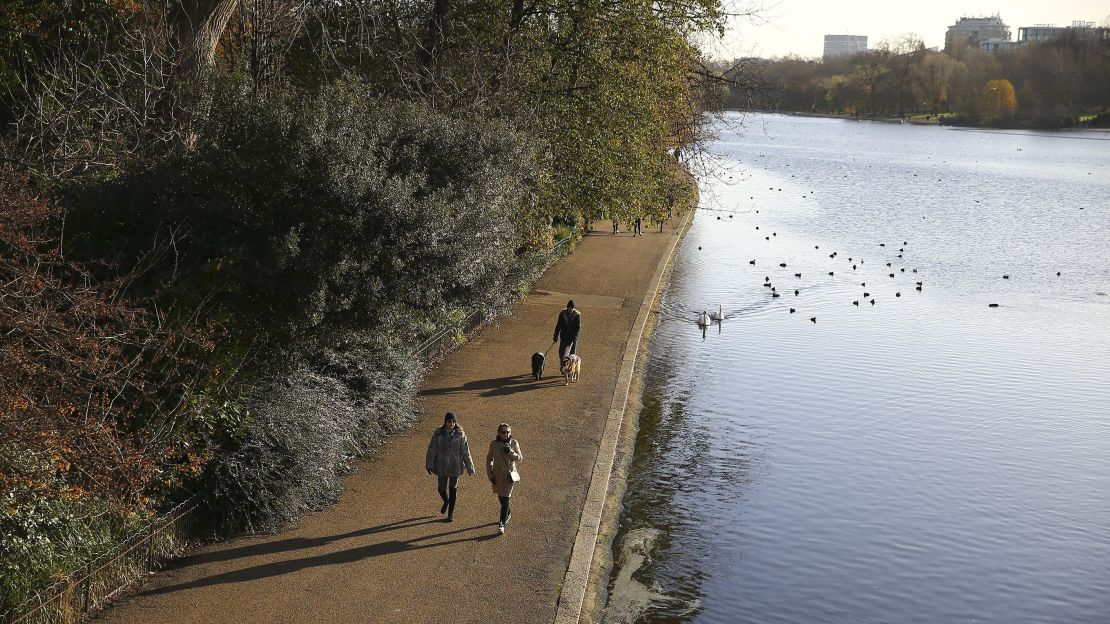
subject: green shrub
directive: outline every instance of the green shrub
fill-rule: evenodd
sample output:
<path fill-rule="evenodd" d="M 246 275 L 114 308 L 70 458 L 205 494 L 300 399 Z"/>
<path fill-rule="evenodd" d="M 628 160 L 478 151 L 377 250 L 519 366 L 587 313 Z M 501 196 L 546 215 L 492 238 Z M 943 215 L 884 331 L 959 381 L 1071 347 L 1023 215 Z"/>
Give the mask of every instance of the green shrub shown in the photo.
<path fill-rule="evenodd" d="M 199 123 L 195 144 L 118 178 L 69 189 L 69 252 L 108 267 L 144 266 L 134 294 L 156 297 L 179 323 L 200 314 L 202 323 L 224 326 L 229 335 L 211 356 L 213 366 L 239 371 L 219 378 L 226 390 L 205 390 L 193 399 L 214 458 L 192 488 L 205 494 L 215 528 L 225 532 L 270 530 L 334 501 L 351 458 L 374 451 L 388 435 L 411 423 L 419 380 L 412 353 L 414 345 L 460 311 L 500 309 L 542 270 L 549 256 L 525 245 L 536 225 L 526 216 L 534 168 L 533 146 L 500 122 L 452 119 L 415 104 L 372 98 L 356 82 L 340 82 L 303 101 L 294 89 L 258 98 L 227 82 L 214 93 L 209 119 Z"/>
<path fill-rule="evenodd" d="M 332 344 L 350 330 L 412 327 L 425 318 L 438 319 L 460 306 L 487 303 L 510 286 L 505 281 L 529 224 L 521 222 L 533 161 L 529 145 L 507 127 L 493 121 L 449 119 L 418 105 L 369 97 L 357 83 L 340 83 L 303 102 L 291 90 L 263 98 L 247 97 L 228 87 L 219 92 L 195 146 L 124 177 L 73 193 L 71 250 L 81 256 L 109 257 L 125 266 L 155 262 L 147 285 L 163 293 L 171 280 L 175 298 L 199 300 L 210 295 L 220 314 L 230 316 L 237 329 L 286 347 L 307 339 Z M 175 235 L 174 252 L 155 257 L 148 250 Z"/>

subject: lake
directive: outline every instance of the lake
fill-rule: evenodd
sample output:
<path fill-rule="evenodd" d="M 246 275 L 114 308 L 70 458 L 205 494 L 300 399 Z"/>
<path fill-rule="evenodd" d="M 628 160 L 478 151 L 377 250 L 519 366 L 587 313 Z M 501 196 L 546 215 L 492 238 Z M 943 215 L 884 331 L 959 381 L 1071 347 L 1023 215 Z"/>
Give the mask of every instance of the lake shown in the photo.
<path fill-rule="evenodd" d="M 650 346 L 639 432 L 617 537 L 606 622 L 787 623 L 1110 622 L 1110 217 L 1110 133 L 990 131 L 736 113 L 721 120 L 700 182 L 700 207 L 677 255 Z M 696 316 L 721 309 L 726 319 L 699 329 Z"/>

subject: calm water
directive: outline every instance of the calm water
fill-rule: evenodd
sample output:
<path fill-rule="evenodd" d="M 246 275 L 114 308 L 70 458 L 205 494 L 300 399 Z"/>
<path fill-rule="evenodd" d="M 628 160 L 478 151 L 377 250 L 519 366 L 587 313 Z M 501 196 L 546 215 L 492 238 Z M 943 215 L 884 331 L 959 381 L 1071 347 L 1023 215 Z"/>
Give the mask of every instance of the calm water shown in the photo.
<path fill-rule="evenodd" d="M 650 352 L 641 427 L 615 548 L 619 550 L 606 617 L 609 622 L 789 623 L 1110 622 L 1110 295 L 1110 134 L 990 132 L 771 116 L 733 117 L 712 148 L 730 167 L 702 180 L 702 206 L 678 255 Z M 694 324 L 697 313 L 721 306 L 727 319 L 703 332 Z"/>

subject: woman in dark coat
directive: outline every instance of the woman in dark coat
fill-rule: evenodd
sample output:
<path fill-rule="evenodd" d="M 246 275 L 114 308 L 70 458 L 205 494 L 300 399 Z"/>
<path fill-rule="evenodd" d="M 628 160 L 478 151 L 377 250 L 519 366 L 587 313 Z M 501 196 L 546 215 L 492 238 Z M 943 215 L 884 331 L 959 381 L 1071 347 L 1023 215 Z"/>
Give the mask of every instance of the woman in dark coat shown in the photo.
<path fill-rule="evenodd" d="M 465 433 L 457 424 L 456 416 L 449 411 L 445 416 L 443 425 L 435 430 L 430 440 L 426 456 L 426 468 L 429 474 L 438 475 L 438 491 L 442 501 L 440 513 L 447 513 L 446 522 L 452 522 L 457 498 L 458 479 L 465 470 L 469 475 L 473 475 L 475 471 Z"/>

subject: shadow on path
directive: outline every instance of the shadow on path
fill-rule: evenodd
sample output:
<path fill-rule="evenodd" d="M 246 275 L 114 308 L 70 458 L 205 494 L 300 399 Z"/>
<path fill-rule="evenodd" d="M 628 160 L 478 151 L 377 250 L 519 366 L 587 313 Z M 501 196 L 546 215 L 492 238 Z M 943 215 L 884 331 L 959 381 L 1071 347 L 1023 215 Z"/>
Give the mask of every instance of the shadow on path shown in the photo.
<path fill-rule="evenodd" d="M 218 574 L 171 586 L 156 588 L 141 592 L 142 596 L 165 594 L 183 590 L 227 583 L 248 582 L 295 572 L 314 567 L 350 563 L 368 558 L 466 542 L 483 542 L 501 537 L 496 532 L 442 541 L 428 542 L 435 539 L 495 526 L 493 522 L 484 524 L 402 541 L 394 540 L 361 546 L 335 552 L 296 559 L 256 565 L 242 569 Z"/>
<path fill-rule="evenodd" d="M 329 536 L 310 538 L 297 537 L 273 541 L 267 541 L 190 556 L 173 563 L 169 568 L 177 569 L 253 556 L 266 555 L 323 546 L 332 542 L 393 530 L 413 527 L 440 521 L 436 516 L 422 516 L 389 523 L 373 527 L 367 527 L 346 533 Z"/>
<path fill-rule="evenodd" d="M 466 382 L 460 386 L 425 390 L 420 392 L 420 396 L 432 396 L 479 392 L 480 396 L 486 397 L 503 396 L 546 387 L 563 384 L 563 378 L 557 375 L 545 377 L 542 381 L 535 381 L 529 373 L 517 375 Z"/>

